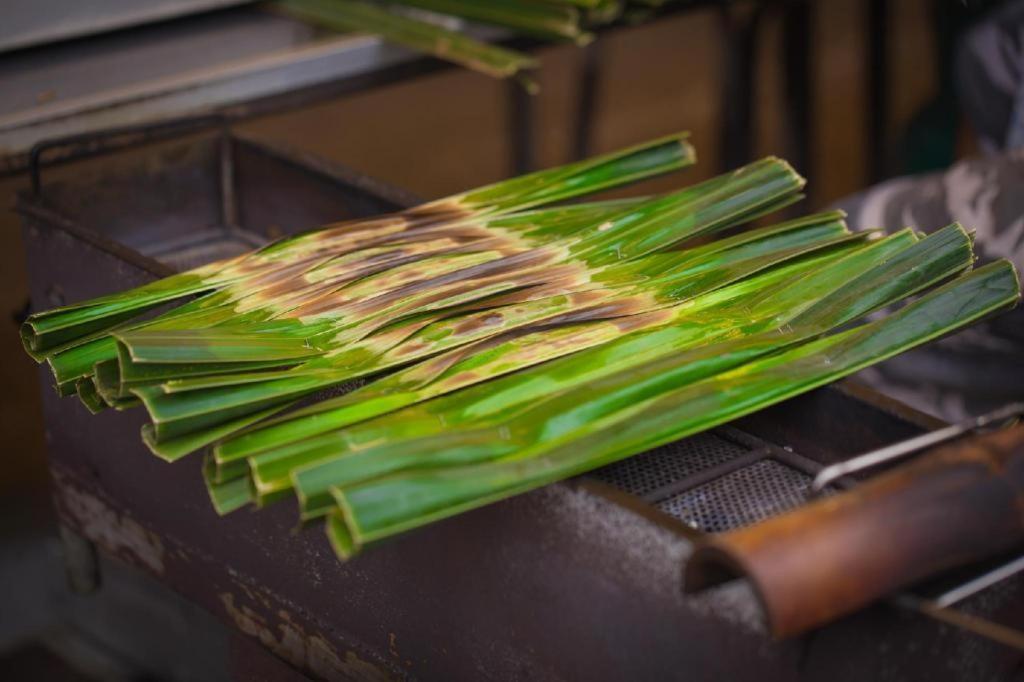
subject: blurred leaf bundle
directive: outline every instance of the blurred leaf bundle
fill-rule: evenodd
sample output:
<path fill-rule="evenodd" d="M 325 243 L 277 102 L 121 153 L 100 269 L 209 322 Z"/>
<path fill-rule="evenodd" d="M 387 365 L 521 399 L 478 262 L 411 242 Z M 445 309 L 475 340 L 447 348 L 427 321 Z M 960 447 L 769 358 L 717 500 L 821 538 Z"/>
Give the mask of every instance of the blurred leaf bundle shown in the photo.
<path fill-rule="evenodd" d="M 537 88 L 526 72 L 538 66 L 537 60 L 528 54 L 487 43 L 458 30 L 464 21 L 508 30 L 512 35 L 571 42 L 577 45 L 585 45 L 594 38 L 592 29 L 621 19 L 630 0 L 279 0 L 274 0 L 272 7 L 302 20 L 331 30 L 354 31 L 379 35 L 387 41 L 447 60 L 493 77 L 515 77 L 532 92 Z M 630 17 L 662 4 L 662 0 L 633 0 Z"/>
<path fill-rule="evenodd" d="M 213 504 L 222 513 L 295 495 L 304 521 L 323 520 L 339 556 L 351 556 L 367 543 L 630 456 L 738 417 L 833 380 L 1014 305 L 1020 297 L 1017 273 L 1003 260 L 975 269 L 972 236 L 956 223 L 924 236 L 908 229 L 892 234 L 850 233 L 838 211 L 740 231 L 740 227 L 799 199 L 804 182 L 785 162 L 771 157 L 664 196 L 565 202 L 693 164 L 694 154 L 684 135 L 674 135 L 635 147 L 479 188 L 390 215 L 335 224 L 125 292 L 36 314 L 21 329 L 27 352 L 50 365 L 60 394 L 77 395 L 91 411 L 143 407 L 151 418 L 141 436 L 155 454 L 169 461 L 206 450 L 205 477 Z"/>

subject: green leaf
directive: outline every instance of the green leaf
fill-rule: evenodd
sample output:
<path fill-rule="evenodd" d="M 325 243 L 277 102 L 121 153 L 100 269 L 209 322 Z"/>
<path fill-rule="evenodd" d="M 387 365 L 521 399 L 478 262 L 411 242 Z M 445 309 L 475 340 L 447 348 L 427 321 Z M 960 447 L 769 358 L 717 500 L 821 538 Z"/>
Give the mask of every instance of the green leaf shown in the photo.
<path fill-rule="evenodd" d="M 984 267 L 943 287 L 885 319 L 797 346 L 676 390 L 665 391 L 586 423 L 567 423 L 559 405 L 569 405 L 561 394 L 558 406 L 546 401 L 498 428 L 516 434 L 515 454 L 480 464 L 412 471 L 333 491 L 355 544 L 372 541 L 569 476 L 574 475 L 733 419 L 841 377 L 1016 303 L 1019 299 L 1019 283 L 1011 265 L 1004 261 Z M 496 428 L 489 438 L 475 430 L 471 436 L 474 443 L 508 439 Z M 526 442 L 517 432 L 518 424 L 528 424 L 528 432 L 543 434 L 544 440 Z M 608 395 L 599 393 L 599 400 L 608 401 Z M 578 414 L 579 403 L 569 408 Z"/>

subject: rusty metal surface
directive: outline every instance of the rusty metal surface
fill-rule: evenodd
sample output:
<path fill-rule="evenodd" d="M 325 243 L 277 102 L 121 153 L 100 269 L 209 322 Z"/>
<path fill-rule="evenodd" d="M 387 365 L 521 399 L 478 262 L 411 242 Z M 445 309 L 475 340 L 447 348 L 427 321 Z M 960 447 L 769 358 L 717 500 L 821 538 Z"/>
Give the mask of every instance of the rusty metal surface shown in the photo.
<path fill-rule="evenodd" d="M 877 606 L 822 629 L 813 636 L 775 643 L 763 626 L 755 595 L 743 581 L 722 586 L 696 598 L 683 597 L 678 580 L 699 533 L 644 500 L 587 479 L 554 485 L 412 532 L 344 564 L 336 559 L 319 527 L 297 530 L 295 508 L 287 503 L 218 518 L 206 497 L 198 458 L 171 465 L 149 455 L 138 436 L 145 416 L 133 412 L 90 415 L 77 401 L 63 400 L 46 389 L 43 400 L 56 502 L 62 523 L 96 542 L 106 553 L 155 576 L 282 661 L 318 679 L 535 680 L 709 679 L 766 680 L 962 679 L 946 658 L 911 655 L 931 647 L 968 661 L 985 678 L 1005 677 L 1020 662 L 996 646 L 920 617 Z M 111 233 L 148 247 L 137 231 L 189 230 L 217 226 L 223 211 L 216 137 L 163 144 L 103 161 L 72 185 L 43 184 L 42 198 L 23 197 L 19 208 L 24 218 L 33 302 L 39 307 L 91 297 L 151 280 L 167 267 L 109 239 Z M 234 194 L 240 227 L 258 236 L 305 229 L 339 217 L 394 208 L 394 196 L 280 151 L 267 152 L 257 144 L 234 142 Z M 922 428 L 845 391 L 823 388 L 744 423 L 744 430 L 774 443 L 770 455 L 786 462 L 787 445 L 822 463 L 913 433 Z M 156 222 L 145 218 L 168 208 L 157 191 L 171 183 L 211 183 L 197 190 L 204 201 L 189 201 Z M 1010 593 L 978 607 L 986 614 L 1022 606 L 1022 594 Z M 819 426 L 807 415 L 839 413 Z M 97 187 L 91 201 L 82 187 Z"/>
<path fill-rule="evenodd" d="M 1024 426 L 943 447 L 847 491 L 761 523 L 701 541 L 687 568 L 685 580 L 687 590 L 698 590 L 733 574 L 746 575 L 757 589 L 775 637 L 790 637 L 835 619 L 910 584 L 945 570 L 994 556 L 1024 542 Z"/>

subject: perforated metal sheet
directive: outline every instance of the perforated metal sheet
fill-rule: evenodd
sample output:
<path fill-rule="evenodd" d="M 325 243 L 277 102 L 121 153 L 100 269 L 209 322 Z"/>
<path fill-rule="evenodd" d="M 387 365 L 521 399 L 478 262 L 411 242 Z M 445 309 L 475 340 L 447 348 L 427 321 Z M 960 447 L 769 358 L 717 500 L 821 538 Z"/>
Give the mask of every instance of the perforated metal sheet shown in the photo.
<path fill-rule="evenodd" d="M 775 460 L 766 459 L 661 501 L 656 505 L 667 513 L 704 532 L 722 532 L 762 520 L 805 503 L 812 477 Z"/>
<path fill-rule="evenodd" d="M 619 489 L 638 496 L 644 496 L 664 486 L 681 480 L 696 473 L 724 463 L 749 451 L 743 447 L 710 433 L 705 433 L 681 440 L 607 466 L 593 472 L 592 477 L 614 486 Z"/>

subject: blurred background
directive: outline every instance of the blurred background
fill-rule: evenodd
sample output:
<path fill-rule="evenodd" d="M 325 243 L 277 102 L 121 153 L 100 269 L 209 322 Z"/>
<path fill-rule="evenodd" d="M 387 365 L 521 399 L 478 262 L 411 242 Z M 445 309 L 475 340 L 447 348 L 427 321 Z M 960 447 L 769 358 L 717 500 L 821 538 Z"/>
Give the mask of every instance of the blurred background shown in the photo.
<path fill-rule="evenodd" d="M 656 191 L 696 181 L 759 156 L 774 154 L 789 158 L 810 181 L 802 212 L 831 205 L 887 178 L 936 170 L 982 152 L 978 135 L 959 103 L 954 80 L 954 55 L 966 30 L 1002 3 L 967 3 L 951 0 L 780 2 L 676 3 L 634 25 L 619 23 L 601 29 L 589 47 L 535 40 L 511 42 L 539 58 L 538 93 L 530 96 L 517 84 L 382 48 L 385 61 L 395 54 L 427 66 L 402 68 L 377 82 L 361 73 L 333 91 L 328 73 L 317 96 L 280 106 L 257 107 L 232 121 L 232 130 L 332 160 L 425 198 L 438 197 L 533 168 L 546 167 L 679 130 L 690 130 L 700 161 L 693 170 L 651 182 L 645 189 Z M 16 331 L 28 297 L 20 218 L 13 210 L 18 193 L 31 189 L 28 150 L 33 142 L 78 132 L 67 123 L 76 109 L 120 87 L 129 103 L 132 89 L 220 68 L 217 78 L 248 60 L 273 60 L 293 45 L 316 47 L 323 34 L 314 29 L 262 27 L 261 8 L 214 8 L 182 1 L 174 12 L 108 26 L 98 23 L 92 35 L 59 34 L 18 42 L 18 22 L 11 20 L 7 47 L 0 56 L 0 156 L 0 302 L 4 331 L 0 335 L 0 437 L 5 454 L 0 484 L 0 609 L 0 679 L 159 679 L 151 664 L 174 654 L 132 645 L 151 659 L 148 665 L 120 658 L 119 647 L 157 614 L 188 627 L 196 640 L 194 668 L 163 668 L 169 678 L 193 679 L 203 667 L 216 678 L 216 634 L 203 635 L 177 605 L 157 606 L 126 591 L 106 596 L 108 613 L 84 612 L 66 586 L 49 515 L 44 427 L 40 406 L 41 372 L 23 353 Z M 121 118 L 115 108 L 88 119 L 92 128 L 144 123 L 154 112 L 129 105 Z M 88 174 L 103 159 L 65 159 L 44 169 L 46 181 Z M 196 40 L 188 55 L 157 51 L 151 64 L 140 64 L 132 49 Z M 46 3 L 0 3 L 0 24 Z M 210 102 L 175 104 L 174 115 L 203 114 Z M 50 27 L 61 25 L 59 3 L 52 3 Z M 36 126 L 40 120 L 58 115 L 60 126 Z M 108 82 L 118 73 L 126 82 Z"/>

